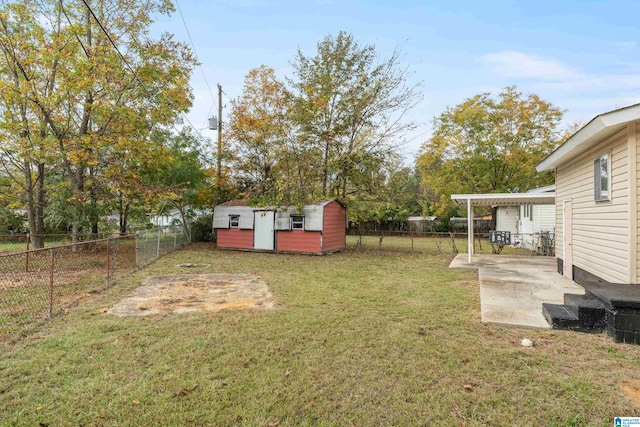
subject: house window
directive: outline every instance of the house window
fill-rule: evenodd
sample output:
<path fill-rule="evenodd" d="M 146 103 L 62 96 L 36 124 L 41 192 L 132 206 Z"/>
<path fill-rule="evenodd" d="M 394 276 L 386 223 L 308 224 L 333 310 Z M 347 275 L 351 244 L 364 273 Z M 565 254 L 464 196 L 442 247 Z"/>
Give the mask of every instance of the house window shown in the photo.
<path fill-rule="evenodd" d="M 303 230 L 304 228 L 304 215 L 292 215 L 291 218 L 291 226 L 292 230 Z"/>
<path fill-rule="evenodd" d="M 523 213 L 521 217 L 521 219 L 528 218 L 531 222 L 533 219 L 533 212 L 532 205 L 523 205 Z"/>
<path fill-rule="evenodd" d="M 229 228 L 239 228 L 239 222 L 240 216 L 238 215 L 230 215 L 229 218 Z"/>
<path fill-rule="evenodd" d="M 610 153 L 606 153 L 594 160 L 594 179 L 595 201 L 606 201 L 610 200 Z"/>

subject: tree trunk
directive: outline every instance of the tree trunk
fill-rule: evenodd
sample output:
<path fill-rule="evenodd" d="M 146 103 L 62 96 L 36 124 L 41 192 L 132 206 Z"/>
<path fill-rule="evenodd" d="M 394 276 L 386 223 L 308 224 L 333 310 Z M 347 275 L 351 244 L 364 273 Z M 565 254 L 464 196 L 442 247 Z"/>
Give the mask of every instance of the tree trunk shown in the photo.
<path fill-rule="evenodd" d="M 129 203 L 124 203 L 122 195 L 120 193 L 119 198 L 119 231 L 121 235 L 125 235 L 127 233 L 128 217 L 129 207 L 130 207 Z"/>
<path fill-rule="evenodd" d="M 42 248 L 42 245 L 38 245 L 37 239 L 38 235 L 36 224 L 36 213 L 34 197 L 34 189 L 32 179 L 32 174 L 31 165 L 29 161 L 25 159 L 24 164 L 25 194 L 27 209 L 27 215 L 31 247 L 34 249 Z"/>
<path fill-rule="evenodd" d="M 97 202 L 97 198 L 95 190 L 94 168 L 89 168 L 89 174 L 91 182 L 91 188 L 89 192 L 90 202 L 90 212 L 89 216 L 90 230 L 91 234 L 97 235 L 99 231 L 99 218 Z"/>
<path fill-rule="evenodd" d="M 38 174 L 35 189 L 35 225 L 36 233 L 35 240 L 31 243 L 37 245 L 33 247 L 44 247 L 44 238 L 45 230 L 44 221 L 45 199 L 45 163 L 38 163 L 37 166 Z"/>
<path fill-rule="evenodd" d="M 184 206 L 181 205 L 177 206 L 177 207 L 180 213 L 182 221 L 184 232 L 185 230 L 185 236 L 187 237 L 187 241 L 191 243 L 191 237 L 190 228 L 188 223 L 186 219 L 185 213 Z"/>
<path fill-rule="evenodd" d="M 323 194 L 326 198 L 327 197 L 328 179 L 329 172 L 328 168 L 329 156 L 329 144 L 328 140 L 325 144 L 324 162 L 323 165 Z"/>

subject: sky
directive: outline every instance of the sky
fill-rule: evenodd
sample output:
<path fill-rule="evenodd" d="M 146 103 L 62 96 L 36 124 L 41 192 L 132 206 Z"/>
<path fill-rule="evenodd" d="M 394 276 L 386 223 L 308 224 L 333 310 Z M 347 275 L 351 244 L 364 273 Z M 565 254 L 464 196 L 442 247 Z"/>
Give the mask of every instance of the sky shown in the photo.
<path fill-rule="evenodd" d="M 223 130 L 230 111 L 229 100 L 241 94 L 245 76 L 252 69 L 264 64 L 273 68 L 279 77 L 292 76 L 291 62 L 299 48 L 306 56 L 315 56 L 317 43 L 327 35 L 336 35 L 341 29 L 351 33 L 360 44 L 374 44 L 381 59 L 388 58 L 397 47 L 404 53 L 401 63 L 411 71 L 409 84 L 422 84 L 423 99 L 408 117 L 420 125 L 404 149 L 405 164 L 412 164 L 423 142 L 430 137 L 433 119 L 444 111 L 479 93 L 489 92 L 497 95 L 506 86 L 514 85 L 525 94 L 534 93 L 565 111 L 564 125 L 578 122 L 584 124 L 600 113 L 640 102 L 640 1 L 548 1 L 510 1 L 502 0 L 480 1 L 368 1 L 300 0 L 296 1 L 260 0 L 221 0 L 214 2 L 195 0 L 177 0 L 184 22 L 178 10 L 171 17 L 160 16 L 152 28 L 153 32 L 171 32 L 179 40 L 190 44 L 189 33 L 201 65 L 194 70 L 191 82 L 195 98 L 193 106 L 187 117 L 203 136 L 216 140 L 216 132 L 206 129 L 208 115 L 217 114 L 217 83 L 223 87 Z"/>

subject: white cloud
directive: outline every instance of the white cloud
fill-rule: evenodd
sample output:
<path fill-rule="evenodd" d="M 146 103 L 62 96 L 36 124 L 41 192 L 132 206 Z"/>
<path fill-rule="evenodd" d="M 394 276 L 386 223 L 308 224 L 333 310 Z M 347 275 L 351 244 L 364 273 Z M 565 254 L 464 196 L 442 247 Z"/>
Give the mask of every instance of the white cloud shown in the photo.
<path fill-rule="evenodd" d="M 636 41 L 620 41 L 620 42 L 613 43 L 615 47 L 621 50 L 626 51 L 634 49 L 638 46 Z"/>
<path fill-rule="evenodd" d="M 528 54 L 516 51 L 503 51 L 501 52 L 487 54 L 481 57 L 482 62 L 490 64 L 494 74 L 504 77 L 515 78 L 539 79 L 550 80 L 561 80 L 574 77 L 579 73 L 575 70 L 557 61 L 541 57 L 537 55 Z"/>
<path fill-rule="evenodd" d="M 629 70 L 632 64 L 625 64 L 626 71 L 619 73 L 586 73 L 554 59 L 545 58 L 535 55 L 514 51 L 504 51 L 483 55 L 480 61 L 490 64 L 492 74 L 507 78 L 518 84 L 528 86 L 535 91 L 568 92 L 579 92 L 583 95 L 590 94 L 600 94 L 615 92 L 636 91 L 640 90 L 640 76 L 635 69 Z"/>

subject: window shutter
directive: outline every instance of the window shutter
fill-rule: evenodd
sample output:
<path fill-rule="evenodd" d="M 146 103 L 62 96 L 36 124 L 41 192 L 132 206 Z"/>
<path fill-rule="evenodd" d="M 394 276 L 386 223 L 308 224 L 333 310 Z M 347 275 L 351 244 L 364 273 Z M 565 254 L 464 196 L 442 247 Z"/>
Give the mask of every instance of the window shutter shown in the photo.
<path fill-rule="evenodd" d="M 601 198 L 601 184 L 600 167 L 600 163 L 601 159 L 597 158 L 594 162 L 594 199 L 598 202 Z"/>

